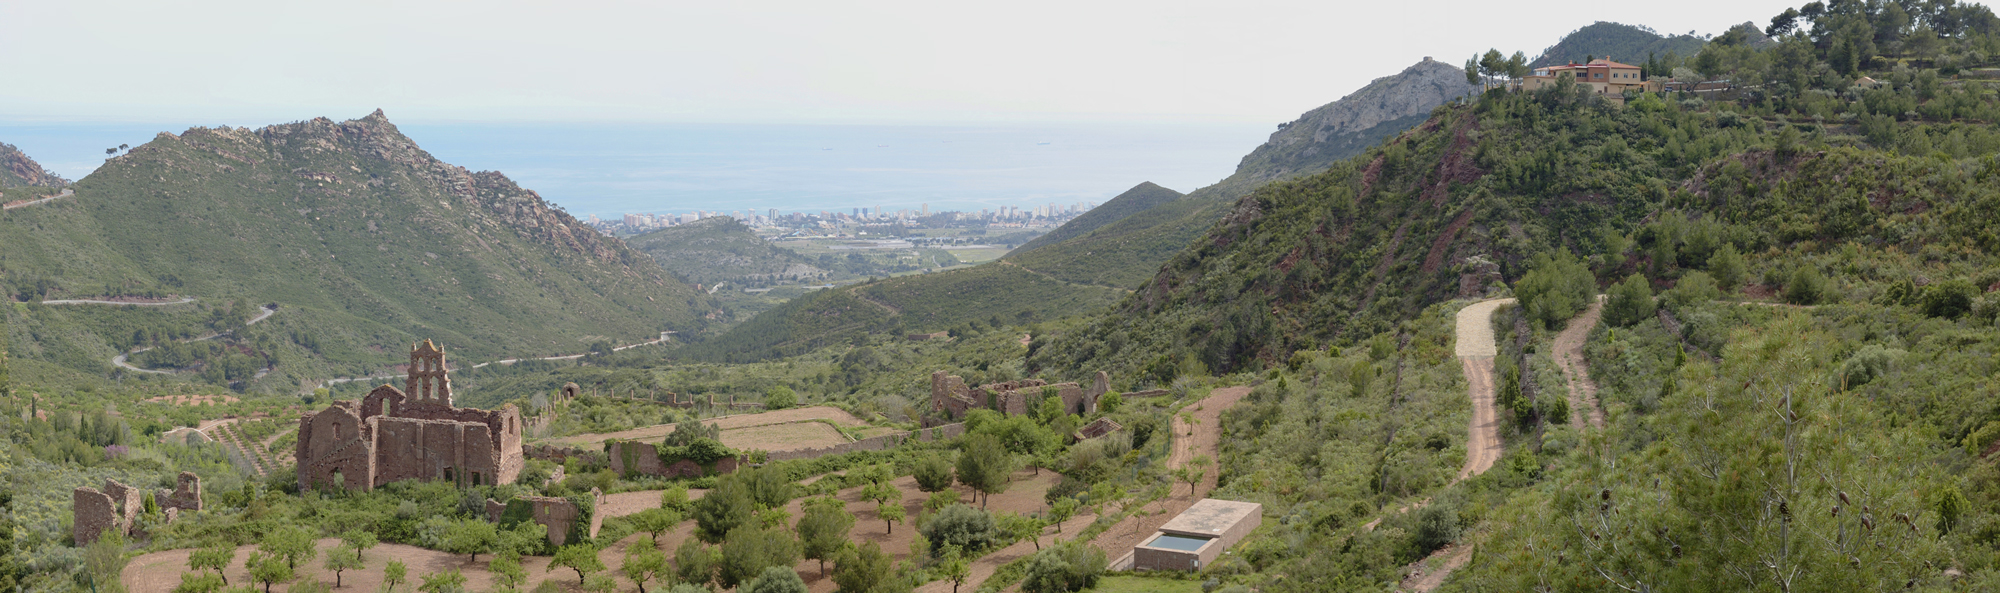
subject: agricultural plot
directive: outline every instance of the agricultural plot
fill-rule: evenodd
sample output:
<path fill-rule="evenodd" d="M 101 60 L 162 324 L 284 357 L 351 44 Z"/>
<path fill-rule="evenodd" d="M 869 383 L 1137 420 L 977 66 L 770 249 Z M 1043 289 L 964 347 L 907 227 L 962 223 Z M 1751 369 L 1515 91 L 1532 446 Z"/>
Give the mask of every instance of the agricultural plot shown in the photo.
<path fill-rule="evenodd" d="M 732 448 L 774 451 L 826 446 L 847 442 L 846 438 L 827 422 L 846 427 L 865 427 L 869 425 L 841 409 L 827 406 L 816 406 L 729 416 L 700 420 L 704 424 L 712 424 L 722 428 L 721 441 Z M 553 439 L 552 443 L 589 449 L 600 447 L 607 439 L 653 441 L 663 438 L 674 430 L 675 424 L 663 424 L 618 432 L 586 434 Z"/>

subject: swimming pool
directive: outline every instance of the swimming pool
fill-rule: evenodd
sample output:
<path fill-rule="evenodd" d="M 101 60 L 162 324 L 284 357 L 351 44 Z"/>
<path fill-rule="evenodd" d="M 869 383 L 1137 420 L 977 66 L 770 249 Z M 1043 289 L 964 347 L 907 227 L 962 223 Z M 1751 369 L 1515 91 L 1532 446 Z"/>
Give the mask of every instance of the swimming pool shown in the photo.
<path fill-rule="evenodd" d="M 1168 534 L 1163 534 L 1144 545 L 1148 547 L 1169 549 L 1185 551 L 1196 551 L 1209 542 L 1211 538 L 1203 538 L 1191 537 Z"/>

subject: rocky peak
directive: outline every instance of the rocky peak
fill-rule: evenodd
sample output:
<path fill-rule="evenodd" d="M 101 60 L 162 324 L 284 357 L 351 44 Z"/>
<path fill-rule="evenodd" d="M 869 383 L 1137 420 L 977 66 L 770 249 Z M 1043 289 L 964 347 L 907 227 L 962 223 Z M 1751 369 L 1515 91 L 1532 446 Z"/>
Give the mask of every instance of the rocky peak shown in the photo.
<path fill-rule="evenodd" d="M 1237 173 L 1258 182 L 1318 171 L 1340 159 L 1357 154 L 1380 139 L 1415 125 L 1436 107 L 1459 97 L 1477 93 L 1480 88 L 1466 81 L 1464 70 L 1428 57 L 1396 74 L 1376 79 L 1360 89 L 1338 100 L 1307 112 L 1296 120 L 1279 126 L 1266 142 L 1244 158 Z M 1377 129 L 1386 125 L 1395 129 Z"/>
<path fill-rule="evenodd" d="M 6 143 L 0 143 L 0 187 L 20 186 L 63 187 L 69 185 L 69 181 L 45 170 L 34 160 L 14 146 Z"/>

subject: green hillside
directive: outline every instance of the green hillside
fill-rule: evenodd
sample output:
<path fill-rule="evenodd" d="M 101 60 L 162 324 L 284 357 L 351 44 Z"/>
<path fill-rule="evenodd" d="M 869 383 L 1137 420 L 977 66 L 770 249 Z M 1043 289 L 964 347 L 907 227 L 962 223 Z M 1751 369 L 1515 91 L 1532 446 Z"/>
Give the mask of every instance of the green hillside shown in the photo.
<path fill-rule="evenodd" d="M 1097 229 L 1179 198 L 1185 194 L 1148 182 L 1144 182 L 1071 220 L 1054 230 L 1039 236 L 1015 249 L 1010 255 L 1019 255 L 1040 247 L 1057 243 L 1086 234 Z"/>
<path fill-rule="evenodd" d="M 1054 245 L 1009 255 L 1024 266 L 1070 282 L 1133 289 L 1153 276 L 1158 267 L 1224 215 L 1235 200 L 1259 186 L 1272 181 L 1316 173 L 1424 121 L 1436 106 L 1478 90 L 1464 80 L 1463 71 L 1446 63 L 1425 60 L 1391 76 L 1382 77 L 1347 96 L 1303 114 L 1299 119 L 1279 126 L 1269 140 L 1244 157 L 1233 174 L 1215 184 Z"/>
<path fill-rule="evenodd" d="M 1599 21 L 1567 34 L 1554 45 L 1545 49 L 1528 66 L 1535 67 L 1587 62 L 1589 58 L 1607 58 L 1624 63 L 1639 65 L 1654 57 L 1663 60 L 1690 59 L 1699 53 L 1706 41 L 1690 34 L 1664 36 L 1650 30 L 1618 23 Z"/>
<path fill-rule="evenodd" d="M 689 345 L 674 355 L 678 357 L 728 362 L 746 362 L 799 354 L 827 345 L 841 343 L 868 333 L 897 334 L 996 328 L 1093 313 L 1116 301 L 1123 292 L 1109 288 L 1069 284 L 1003 260 L 964 269 L 886 279 L 812 292 L 755 317 L 706 342 Z"/>
<path fill-rule="evenodd" d="M 665 274 L 644 255 L 593 231 L 497 172 L 472 172 L 435 160 L 379 113 L 340 123 L 323 118 L 257 129 L 195 128 L 177 136 L 165 133 L 106 164 L 74 186 L 75 198 L 9 211 L 0 220 L 0 291 L 24 301 L 113 296 L 193 297 L 196 304 L 142 308 L 129 313 L 104 305 L 29 305 L 8 311 L 16 359 L 53 361 L 85 371 L 102 371 L 116 352 L 212 332 L 239 329 L 259 305 L 276 304 L 279 314 L 226 340 L 229 354 L 254 357 L 273 369 L 256 383 L 283 391 L 334 376 L 370 373 L 397 362 L 412 341 L 434 338 L 462 359 L 580 352 L 591 341 L 635 342 L 656 337 L 661 330 L 697 330 L 714 307 L 707 297 Z M 189 371 L 221 361 L 200 359 Z"/>
<path fill-rule="evenodd" d="M 813 261 L 787 249 L 777 247 L 752 233 L 748 227 L 729 217 L 710 217 L 625 238 L 627 245 L 651 256 L 660 266 L 690 282 L 708 285 L 726 281 L 740 282 L 751 279 L 807 281 L 824 278 L 830 272 L 814 266 Z"/>
<path fill-rule="evenodd" d="M 1752 270 L 1777 287 L 1799 263 L 1854 249 L 1949 250 L 1966 245 L 1963 257 L 1988 262 L 1998 236 L 1994 218 L 1975 214 L 2000 205 L 2000 192 L 1989 180 L 2000 168 L 1989 156 L 2000 147 L 2000 133 L 1986 123 L 2000 114 L 1992 88 L 1978 82 L 1946 83 L 1930 72 L 1882 72 L 1891 84 L 1845 101 L 1805 90 L 1766 105 L 1645 98 L 1621 109 L 1573 93 L 1487 94 L 1477 105 L 1447 108 L 1416 131 L 1322 174 L 1266 185 L 1245 198 L 1110 315 L 1039 348 L 1030 366 L 1046 369 L 1145 369 L 1160 381 L 1191 370 L 1224 372 L 1273 364 L 1299 350 L 1366 340 L 1436 302 L 1483 293 L 1494 281 L 1519 279 L 1533 255 L 1563 248 L 1592 257 L 1601 279 L 1614 280 L 1642 270 L 1667 287 L 1684 269 L 1700 269 L 1718 243 L 1731 243 L 1752 256 Z M 1793 124 L 1801 111 L 1846 112 L 1844 125 Z M 1843 290 L 1866 293 L 1880 278 L 1842 279 Z M 1811 42 L 1795 38 L 1785 42 L 1806 56 Z M 1918 112 L 1915 121 L 1897 122 L 1895 113 Z M 1783 76 L 1773 72 L 1737 72 L 1737 76 Z"/>

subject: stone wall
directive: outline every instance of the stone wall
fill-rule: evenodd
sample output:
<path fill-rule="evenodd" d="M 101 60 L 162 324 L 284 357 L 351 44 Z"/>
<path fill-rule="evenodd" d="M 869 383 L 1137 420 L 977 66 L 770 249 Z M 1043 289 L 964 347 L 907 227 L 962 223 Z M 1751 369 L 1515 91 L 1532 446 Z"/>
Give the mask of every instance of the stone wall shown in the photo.
<path fill-rule="evenodd" d="M 572 529 L 580 523 L 585 524 L 587 537 L 595 538 L 601 529 L 603 515 L 604 495 L 601 490 L 593 488 L 591 492 L 594 502 L 590 518 L 583 517 L 583 512 L 568 498 L 535 496 L 518 496 L 512 499 L 529 505 L 531 520 L 546 527 L 546 537 L 552 545 L 561 546 L 568 542 Z M 495 523 L 500 522 L 508 505 L 488 498 L 484 504 L 488 520 Z"/>
<path fill-rule="evenodd" d="M 144 492 L 108 478 L 102 490 L 86 487 L 75 488 L 72 495 L 73 515 L 73 538 L 77 546 L 86 546 L 100 538 L 105 531 L 114 530 L 121 535 L 130 535 L 144 508 Z M 155 504 L 159 506 L 168 522 L 174 520 L 182 509 L 197 511 L 202 509 L 199 478 L 194 474 L 183 471 L 178 478 L 178 488 L 174 491 L 159 490 L 155 495 Z"/>
<path fill-rule="evenodd" d="M 659 457 L 657 445 L 638 441 L 608 441 L 606 445 L 610 468 L 622 475 L 629 470 L 643 475 L 679 478 L 702 477 L 707 470 L 700 464 L 688 459 L 665 461 Z M 738 457 L 724 457 L 713 464 L 713 473 L 717 475 L 732 473 L 743 463 Z M 631 466 L 626 465 L 629 458 L 632 462 Z"/>
<path fill-rule="evenodd" d="M 879 436 L 831 446 L 772 452 L 768 453 L 768 461 L 778 461 L 815 458 L 830 455 L 860 451 L 874 451 L 890 449 L 913 437 L 923 441 L 933 441 L 951 438 L 964 433 L 964 423 L 960 423 Z"/>

